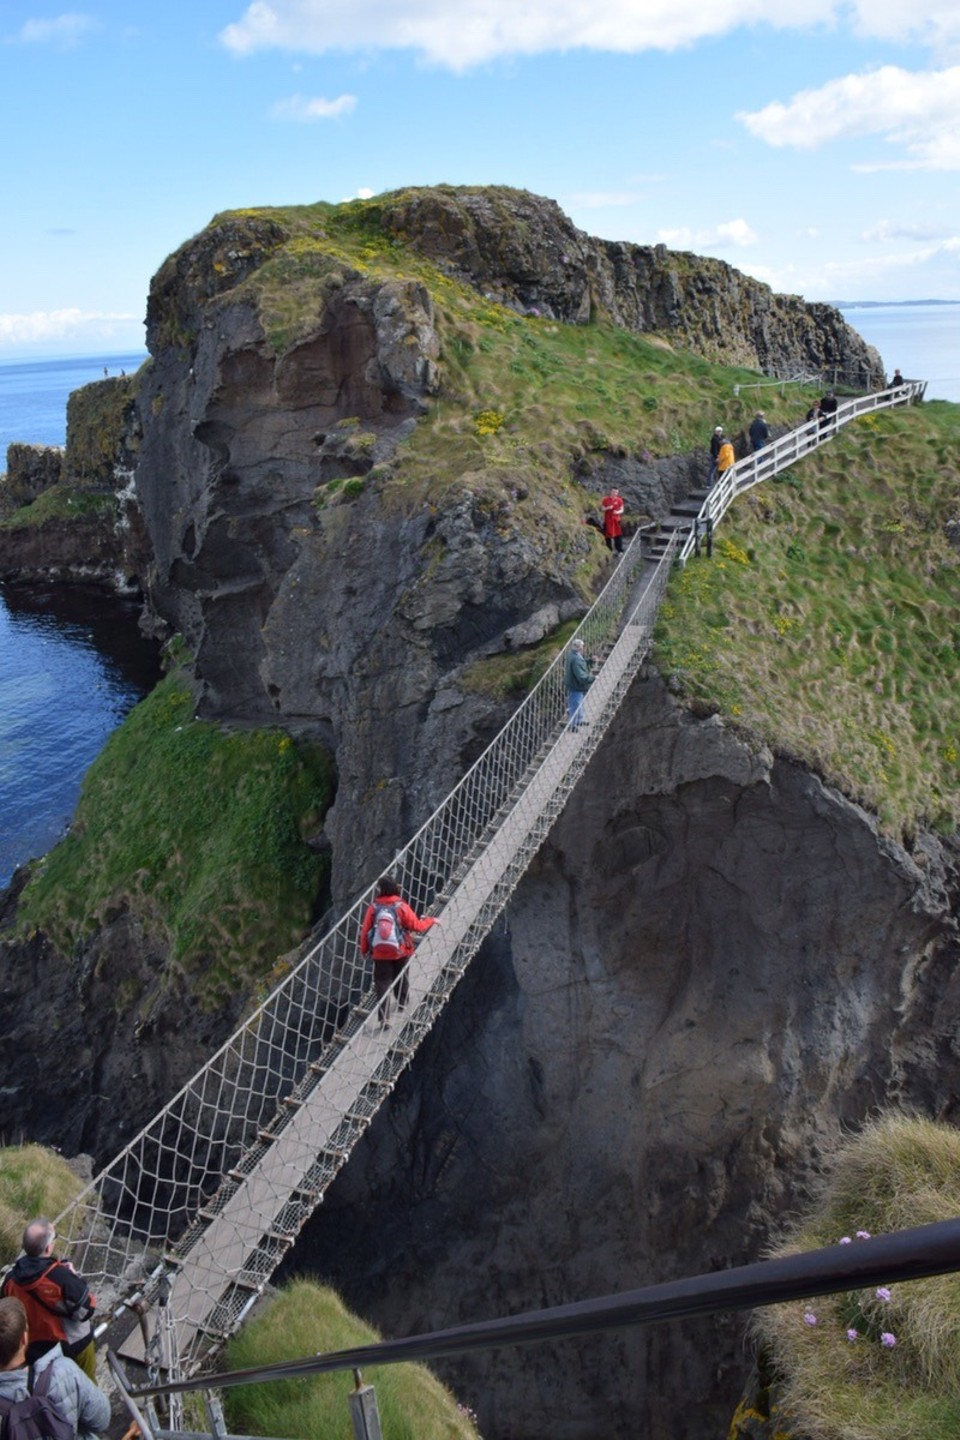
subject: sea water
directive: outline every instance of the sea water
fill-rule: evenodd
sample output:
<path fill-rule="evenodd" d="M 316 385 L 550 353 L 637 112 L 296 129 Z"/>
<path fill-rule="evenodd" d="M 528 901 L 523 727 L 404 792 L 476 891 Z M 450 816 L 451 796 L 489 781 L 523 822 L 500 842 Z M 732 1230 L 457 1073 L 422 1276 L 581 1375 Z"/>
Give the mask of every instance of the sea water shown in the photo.
<path fill-rule="evenodd" d="M 960 402 L 960 304 L 924 304 L 914 305 L 842 306 L 844 319 L 870 344 L 880 352 L 889 378 L 897 367 L 905 379 L 922 379 L 927 381 L 926 399 L 939 399 Z"/>
<path fill-rule="evenodd" d="M 66 438 L 66 401 L 71 392 L 92 381 L 122 374 L 133 375 L 147 357 L 146 351 L 121 354 L 6 363 L 0 364 L 0 470 L 5 469 L 7 447 L 14 442 L 41 445 L 63 446 Z"/>
<path fill-rule="evenodd" d="M 104 594 L 72 586 L 0 586 L 0 888 L 7 883 L 15 866 L 46 851 L 69 826 L 84 773 L 115 726 L 159 677 L 156 651 L 137 631 L 137 606 Z M 72 391 L 93 380 L 136 371 L 147 355 L 139 352 L 0 364 L 0 466 L 5 465 L 6 447 L 13 442 L 52 445 L 65 444 L 67 398 Z M 928 397 L 960 401 L 960 305 L 843 307 L 845 318 L 881 353 L 889 374 L 898 366 L 905 377 L 928 379 Z"/>
<path fill-rule="evenodd" d="M 160 677 L 157 650 L 138 630 L 139 605 L 91 587 L 51 585 L 0 585 L 0 889 L 7 884 L 15 868 L 30 858 L 42 855 L 60 838 L 72 818 L 84 774 L 112 730 Z M 6 447 L 15 442 L 62 446 L 65 440 L 67 396 L 73 389 L 107 374 L 134 373 L 144 354 L 126 354 L 0 365 L 0 467 L 5 467 Z"/>

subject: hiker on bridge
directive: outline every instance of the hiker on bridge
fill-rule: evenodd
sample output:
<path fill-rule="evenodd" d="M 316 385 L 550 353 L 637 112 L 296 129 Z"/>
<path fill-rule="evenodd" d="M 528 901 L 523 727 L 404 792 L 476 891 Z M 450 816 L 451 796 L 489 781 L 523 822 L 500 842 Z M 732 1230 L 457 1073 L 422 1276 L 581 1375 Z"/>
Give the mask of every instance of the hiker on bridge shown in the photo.
<path fill-rule="evenodd" d="M 618 488 L 612 487 L 609 495 L 602 498 L 601 505 L 603 516 L 603 531 L 607 547 L 611 551 L 615 550 L 619 553 L 623 553 L 623 541 L 621 520 L 624 512 L 624 501 Z"/>
<path fill-rule="evenodd" d="M 31 1337 L 26 1357 L 31 1364 L 48 1351 L 59 1345 L 64 1355 L 74 1361 L 92 1381 L 95 1376 L 95 1355 L 91 1321 L 96 1302 L 86 1283 L 72 1265 L 53 1254 L 56 1231 L 52 1222 L 42 1217 L 31 1221 L 24 1230 L 22 1241 L 23 1252 L 4 1281 L 1 1294 L 19 1300 L 26 1309 Z"/>
<path fill-rule="evenodd" d="M 47 1350 L 34 1365 L 28 1359 L 30 1336 L 26 1309 L 19 1299 L 9 1297 L 0 1299 L 0 1415 L 5 1417 L 10 1407 L 16 1405 L 21 1412 L 19 1425 L 10 1425 L 11 1430 L 23 1432 L 23 1427 L 37 1420 L 43 1435 L 61 1437 L 71 1434 L 81 1440 L 104 1433 L 110 1424 L 111 1408 L 109 1400 L 76 1364 L 63 1355 L 59 1345 Z M 33 1394 L 33 1414 L 28 1418 L 23 1413 L 23 1403 Z M 52 1406 L 58 1417 L 56 1423 L 48 1411 L 46 1418 L 36 1409 Z"/>
<path fill-rule="evenodd" d="M 587 690 L 593 682 L 590 666 L 584 652 L 584 641 L 578 638 L 573 640 L 566 657 L 564 669 L 564 681 L 568 697 L 568 723 L 573 730 L 590 723 L 582 718 L 582 709 Z"/>
<path fill-rule="evenodd" d="M 424 933 L 440 921 L 434 917 L 419 917 L 401 897 L 397 883 L 392 875 L 384 875 L 378 883 L 376 898 L 369 904 L 361 927 L 359 945 L 361 954 L 373 959 L 375 993 L 379 1002 L 380 1029 L 389 1029 L 391 1005 L 388 993 L 397 980 L 396 997 L 399 1010 L 405 1009 L 409 995 L 409 980 L 405 972 L 407 964 L 414 951 L 413 933 Z"/>

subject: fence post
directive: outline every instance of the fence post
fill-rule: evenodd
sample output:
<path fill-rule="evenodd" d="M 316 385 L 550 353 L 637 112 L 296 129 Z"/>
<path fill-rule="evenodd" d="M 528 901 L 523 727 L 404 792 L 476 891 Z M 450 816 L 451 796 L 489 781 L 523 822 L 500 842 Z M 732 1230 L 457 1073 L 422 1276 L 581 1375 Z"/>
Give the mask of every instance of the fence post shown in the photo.
<path fill-rule="evenodd" d="M 372 1385 L 363 1385 L 360 1370 L 354 1370 L 355 1387 L 348 1397 L 354 1440 L 383 1440 L 375 1389 Z"/>
<path fill-rule="evenodd" d="M 706 550 L 707 558 L 712 558 L 713 542 L 713 518 L 708 516 L 706 520 Z"/>

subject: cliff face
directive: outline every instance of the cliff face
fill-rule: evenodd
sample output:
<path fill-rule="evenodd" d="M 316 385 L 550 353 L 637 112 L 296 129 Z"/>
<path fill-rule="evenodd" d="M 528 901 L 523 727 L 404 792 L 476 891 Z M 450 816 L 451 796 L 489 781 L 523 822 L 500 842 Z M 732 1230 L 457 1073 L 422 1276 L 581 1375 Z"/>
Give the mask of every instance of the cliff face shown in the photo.
<path fill-rule="evenodd" d="M 470 969 L 444 1020 L 298 1245 L 291 1268 L 316 1267 L 391 1336 L 587 1298 L 749 1262 L 808 1191 L 825 1147 L 875 1107 L 897 1102 L 954 1120 L 960 1066 L 951 1021 L 958 1004 L 955 857 L 928 841 L 910 854 L 879 836 L 872 819 L 796 765 L 743 747 L 717 719 L 699 721 L 675 707 L 655 671 L 635 683 L 607 739 L 520 888 L 503 924 Z M 745 1381 L 744 1316 L 718 1318 L 499 1352 L 441 1366 L 463 1400 L 477 1408 L 485 1436 L 650 1436 L 654 1440 L 699 1440 L 725 1433 Z"/>
<path fill-rule="evenodd" d="M 150 607 L 194 648 L 204 689 L 202 713 L 310 731 L 335 749 L 341 795 L 327 824 L 334 855 L 334 896 L 346 901 L 439 800 L 502 720 L 503 709 L 460 683 L 471 663 L 510 648 L 511 636 L 536 616 L 540 634 L 583 611 L 590 538 L 572 533 L 550 553 L 556 526 L 540 496 L 506 467 L 499 482 L 469 472 L 439 500 L 383 490 L 382 476 L 424 412 L 445 397 L 434 297 L 424 282 L 367 276 L 347 263 L 320 224 L 298 241 L 296 284 L 308 286 L 291 321 L 276 296 L 295 284 L 288 272 L 292 221 L 256 214 L 220 220 L 172 256 L 153 281 L 148 310 L 148 343 L 154 359 L 140 382 L 137 404 L 142 436 L 135 483 L 153 553 L 144 581 Z M 717 262 L 595 241 L 575 229 L 554 203 L 520 191 L 438 189 L 400 192 L 364 208 L 362 221 L 377 243 L 397 244 L 509 306 L 577 323 L 601 313 L 627 329 L 663 329 L 697 351 L 760 366 L 830 366 L 875 379 L 879 363 L 836 312 L 778 296 Z M 625 458 L 625 494 L 636 511 L 659 515 L 692 484 L 691 466 L 647 458 L 642 467 Z"/>
<path fill-rule="evenodd" d="M 5 476 L 0 477 L 0 579 L 27 581 L 91 581 L 119 591 L 135 590 L 149 563 L 150 545 L 133 485 L 141 432 L 135 406 L 136 377 L 116 377 L 87 384 L 68 398 L 66 448 L 10 445 Z"/>
<path fill-rule="evenodd" d="M 673 704 L 654 672 L 635 685 L 612 733 L 438 1028 L 318 1216 L 293 1265 L 315 1265 L 392 1334 L 599 1294 L 755 1258 L 775 1220 L 803 1193 L 832 1134 L 892 1097 L 947 1116 L 957 1076 L 953 857 L 929 840 L 908 854 L 880 837 L 869 817 L 794 764 L 745 748 L 716 721 L 696 720 Z M 195 656 L 201 714 L 246 724 L 276 723 L 327 742 L 335 753 L 340 789 L 324 826 L 334 854 L 334 901 L 351 899 L 475 758 L 511 704 L 506 693 L 469 684 L 474 667 L 536 642 L 582 612 L 609 562 L 581 518 L 599 484 L 620 483 L 632 512 L 662 515 L 703 473 L 697 455 L 586 452 L 560 498 L 516 461 L 465 472 L 443 490 L 389 483 L 395 456 L 447 396 L 437 299 L 418 274 L 384 279 L 347 262 L 332 238 L 300 234 L 294 269 L 286 221 L 263 214 L 224 218 L 183 247 L 155 277 L 147 316 L 152 361 L 136 380 L 128 421 L 143 538 L 136 569 L 156 623 L 181 631 Z M 386 196 L 363 211 L 379 235 L 515 310 L 578 323 L 602 317 L 711 357 L 766 369 L 815 368 L 861 384 L 880 379 L 879 359 L 831 309 L 777 296 L 717 261 L 589 239 L 550 202 L 516 192 L 442 189 Z M 131 915 L 119 914 L 67 959 L 38 937 L 2 945 L 7 1125 L 106 1157 L 193 1071 L 236 1018 L 197 1013 L 155 941 Z M 447 1368 L 489 1437 L 611 1434 L 698 1439 L 723 1433 L 745 1378 L 738 1321 L 722 1320 L 467 1360 Z M 135 1026 L 114 1003 L 126 984 L 154 997 L 147 1029 Z M 53 1076 L 43 1062 L 52 1032 L 73 1063 Z M 105 484 L 93 418 L 82 465 Z M 8 895 L 0 926 L 16 914 Z"/>
<path fill-rule="evenodd" d="M 502 302 L 578 325 L 603 314 L 629 330 L 664 334 L 716 362 L 745 365 L 777 376 L 807 369 L 831 379 L 866 388 L 885 382 L 881 359 L 831 306 L 805 303 L 800 297 L 779 295 L 724 262 L 666 248 L 598 240 L 575 228 L 555 202 L 523 192 L 503 189 L 462 189 L 441 186 L 430 190 L 401 192 L 374 202 L 384 228 Z"/>

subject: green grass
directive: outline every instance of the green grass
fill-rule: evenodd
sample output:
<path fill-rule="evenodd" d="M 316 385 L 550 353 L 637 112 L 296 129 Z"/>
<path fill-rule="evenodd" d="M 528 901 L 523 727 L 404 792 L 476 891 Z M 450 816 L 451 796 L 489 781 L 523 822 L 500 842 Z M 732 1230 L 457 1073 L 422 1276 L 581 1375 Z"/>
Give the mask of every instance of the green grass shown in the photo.
<path fill-rule="evenodd" d="M 776 1392 L 791 1421 L 789 1432 L 816 1440 L 938 1440 L 960 1433 L 960 1276 L 953 1274 L 891 1286 L 889 1300 L 879 1298 L 875 1288 L 770 1307 L 757 1312 L 754 1329 L 772 1361 L 777 1380 Z M 960 1207 L 960 1132 L 943 1124 L 894 1114 L 869 1125 L 862 1134 L 843 1143 L 834 1158 L 823 1195 L 778 1255 L 836 1244 L 846 1236 L 856 1245 L 870 1245 L 870 1239 L 857 1237 L 857 1230 L 876 1235 L 956 1217 Z M 879 1337 L 884 1333 L 895 1336 L 896 1346 L 885 1349 Z M 816 1324 L 805 1323 L 804 1315 L 815 1316 Z"/>
<path fill-rule="evenodd" d="M 318 826 L 332 795 L 329 757 L 319 747 L 299 746 L 278 730 L 230 732 L 212 723 L 194 720 L 194 697 L 179 674 L 168 675 L 113 734 L 85 778 L 73 828 L 36 869 L 23 894 L 17 918 L 20 931 L 41 929 L 66 953 L 125 906 L 169 940 L 173 959 L 198 970 L 194 989 L 207 1006 L 270 967 L 278 954 L 296 943 L 310 923 L 328 864 L 307 847 L 304 837 Z"/>
<path fill-rule="evenodd" d="M 92 490 L 60 483 L 42 492 L 33 502 L 14 511 L 4 519 L 0 519 L 0 530 L 22 528 L 26 526 L 40 526 L 52 520 L 75 520 L 103 514 L 115 515 L 117 511 L 117 501 L 114 493 L 106 493 L 102 490 Z"/>
<path fill-rule="evenodd" d="M 727 714 L 746 735 L 807 762 L 843 792 L 876 812 L 889 832 L 909 835 L 921 824 L 952 832 L 960 820 L 960 556 L 948 541 L 944 524 L 960 514 L 960 406 L 935 404 L 862 418 L 822 451 L 737 501 L 719 528 L 713 560 L 694 560 L 673 579 L 657 625 L 655 659 L 695 708 Z"/>
<path fill-rule="evenodd" d="M 493 511 L 499 529 L 537 534 L 545 565 L 576 575 L 586 594 L 603 565 L 604 551 L 582 534 L 582 515 L 597 504 L 602 493 L 601 466 L 605 454 L 656 458 L 704 447 L 714 424 L 722 421 L 733 433 L 747 425 L 757 406 L 756 394 L 744 388 L 763 378 L 746 368 L 716 366 L 658 335 L 636 335 L 601 319 L 584 326 L 524 316 L 484 298 L 475 288 L 446 274 L 393 231 L 392 224 L 409 191 L 365 201 L 225 212 L 211 223 L 230 222 L 230 233 L 246 220 L 275 222 L 286 239 L 265 253 L 263 263 L 236 288 L 257 307 L 270 345 L 280 354 L 312 336 L 327 303 L 347 283 L 417 282 L 429 292 L 439 344 L 440 390 L 413 433 L 388 465 L 378 467 L 377 486 L 386 510 L 449 505 L 453 492 L 468 492 Z M 769 422 L 794 423 L 807 409 L 809 396 L 794 389 L 782 395 L 773 387 L 762 392 Z"/>
<path fill-rule="evenodd" d="M 346 1309 L 335 1293 L 310 1281 L 295 1281 L 276 1298 L 263 1316 L 253 1320 L 227 1345 L 226 1365 L 230 1369 L 243 1369 L 371 1343 L 380 1338 L 376 1331 Z M 353 1440 L 347 1396 L 354 1386 L 350 1370 L 310 1378 L 229 1389 L 224 1392 L 229 1429 L 234 1433 L 285 1437 L 296 1440 Z M 469 1414 L 424 1366 L 409 1364 L 372 1367 L 363 1372 L 363 1383 L 375 1386 L 383 1433 L 387 1440 L 476 1440 L 477 1432 Z"/>
<path fill-rule="evenodd" d="M 59 1154 L 35 1144 L 0 1146 L 0 1251 L 5 1261 L 13 1259 L 20 1251 L 23 1230 L 29 1221 L 42 1216 L 53 1218 L 60 1214 L 83 1188 L 83 1183 Z"/>

